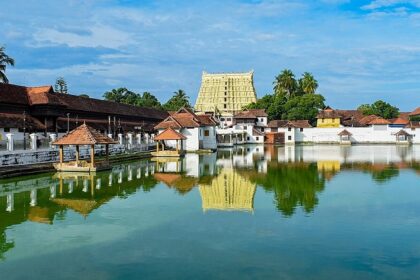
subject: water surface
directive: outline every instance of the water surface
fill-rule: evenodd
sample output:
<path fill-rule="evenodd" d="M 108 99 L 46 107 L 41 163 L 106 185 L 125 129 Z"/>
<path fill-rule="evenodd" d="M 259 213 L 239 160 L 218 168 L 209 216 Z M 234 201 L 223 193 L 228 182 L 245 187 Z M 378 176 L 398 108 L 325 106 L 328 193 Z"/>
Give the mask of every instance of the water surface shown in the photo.
<path fill-rule="evenodd" d="M 22 177 L 0 181 L 0 275 L 7 275 L 7 279 L 326 279 L 419 279 L 420 268 L 420 146 L 403 147 L 374 145 L 345 147 L 323 145 L 319 146 L 275 147 L 271 146 L 241 146 L 206 155 L 188 154 L 182 161 L 136 161 L 115 166 L 113 170 L 92 175 L 61 173 Z"/>

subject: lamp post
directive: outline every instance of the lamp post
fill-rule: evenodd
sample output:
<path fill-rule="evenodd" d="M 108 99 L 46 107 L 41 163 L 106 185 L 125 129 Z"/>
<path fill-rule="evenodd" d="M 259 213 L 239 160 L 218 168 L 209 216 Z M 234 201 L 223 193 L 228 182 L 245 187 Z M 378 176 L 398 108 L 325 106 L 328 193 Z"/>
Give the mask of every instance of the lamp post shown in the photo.
<path fill-rule="evenodd" d="M 23 138 L 24 136 L 23 141 L 24 150 L 26 150 L 26 110 L 24 110 L 23 113 Z"/>
<path fill-rule="evenodd" d="M 70 113 L 67 113 L 67 135 L 69 132 L 69 119 Z"/>

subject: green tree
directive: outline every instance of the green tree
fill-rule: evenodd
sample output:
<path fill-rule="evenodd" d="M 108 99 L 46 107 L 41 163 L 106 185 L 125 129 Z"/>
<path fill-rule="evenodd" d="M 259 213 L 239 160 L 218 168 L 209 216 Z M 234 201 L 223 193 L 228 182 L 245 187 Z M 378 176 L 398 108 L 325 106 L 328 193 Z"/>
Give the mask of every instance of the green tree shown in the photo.
<path fill-rule="evenodd" d="M 274 96 L 272 101 L 267 110 L 268 118 L 269 120 L 282 119 L 282 116 L 285 112 L 285 105 L 287 101 L 288 100 L 285 92 L 281 92 L 283 93 L 279 93 Z"/>
<path fill-rule="evenodd" d="M 317 88 L 318 88 L 318 83 L 317 81 L 312 74 L 308 72 L 304 72 L 304 73 L 298 82 L 300 90 L 305 94 L 313 94 L 315 93 Z"/>
<path fill-rule="evenodd" d="M 5 47 L 1 46 L 0 47 L 0 82 L 7 83 L 9 83 L 9 81 L 5 73 L 6 72 L 6 68 L 8 65 L 13 66 L 14 66 L 14 59 L 9 56 L 5 53 Z"/>
<path fill-rule="evenodd" d="M 142 96 L 137 100 L 137 105 L 141 107 L 145 107 L 161 109 L 162 107 L 161 103 L 160 103 L 156 97 L 149 92 L 144 92 Z"/>
<path fill-rule="evenodd" d="M 183 107 L 191 108 L 191 106 L 189 102 L 189 98 L 183 90 L 179 89 L 178 91 L 174 92 L 174 94 L 163 106 L 165 110 L 170 111 L 176 111 Z"/>
<path fill-rule="evenodd" d="M 282 115 L 284 119 L 293 120 L 304 119 L 308 120 L 312 123 L 314 123 L 316 115 L 317 115 L 319 110 L 325 107 L 324 101 L 325 101 L 324 97 L 319 94 L 307 94 L 302 96 L 297 96 L 290 99 L 285 103 L 284 108 L 285 113 Z"/>
<path fill-rule="evenodd" d="M 257 102 L 255 102 L 251 103 L 244 107 L 244 109 L 263 109 L 268 110 L 268 109 L 273 102 L 274 98 L 274 96 L 270 94 L 267 94 L 261 98 L 257 99 Z"/>
<path fill-rule="evenodd" d="M 59 77 L 58 79 L 57 77 L 54 88 L 55 92 L 59 93 L 66 94 L 68 93 L 67 84 L 64 78 L 63 77 Z"/>
<path fill-rule="evenodd" d="M 297 84 L 294 73 L 289 69 L 284 69 L 280 74 L 275 77 L 275 81 L 273 82 L 274 86 L 274 93 L 277 94 L 282 92 L 286 92 L 287 96 L 287 97 L 291 97 L 294 94 L 297 87 Z"/>
<path fill-rule="evenodd" d="M 139 95 L 131 91 L 126 88 L 116 88 L 118 89 L 113 89 L 110 91 L 104 93 L 103 97 L 107 100 L 125 104 L 136 105 Z"/>
<path fill-rule="evenodd" d="M 389 119 L 398 117 L 399 113 L 399 109 L 397 107 L 393 106 L 388 103 L 381 100 L 379 100 L 371 104 L 363 104 L 358 107 L 358 110 L 362 112 L 365 115 L 369 115 L 373 114 L 382 117 L 386 119 Z"/>

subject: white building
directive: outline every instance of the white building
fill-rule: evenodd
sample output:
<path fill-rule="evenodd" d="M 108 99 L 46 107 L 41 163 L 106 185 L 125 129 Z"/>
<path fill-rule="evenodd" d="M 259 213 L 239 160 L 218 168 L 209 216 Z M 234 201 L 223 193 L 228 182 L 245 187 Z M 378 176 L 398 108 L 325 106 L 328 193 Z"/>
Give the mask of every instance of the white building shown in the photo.
<path fill-rule="evenodd" d="M 210 150 L 214 150 L 217 148 L 216 137 L 216 131 L 217 121 L 211 116 L 206 114 L 198 115 L 189 109 L 185 108 L 182 108 L 175 113 L 169 116 L 154 128 L 160 133 L 169 127 L 184 135 L 187 139 L 183 141 L 183 149 L 187 151 Z M 176 143 L 173 141 L 165 141 L 165 146 L 169 148 L 175 148 Z"/>

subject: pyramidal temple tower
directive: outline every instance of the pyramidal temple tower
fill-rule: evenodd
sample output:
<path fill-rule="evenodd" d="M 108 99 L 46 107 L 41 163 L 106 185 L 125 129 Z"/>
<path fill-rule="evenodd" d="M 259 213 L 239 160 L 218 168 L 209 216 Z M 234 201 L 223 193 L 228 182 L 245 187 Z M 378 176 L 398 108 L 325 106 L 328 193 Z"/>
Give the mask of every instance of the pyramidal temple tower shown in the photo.
<path fill-rule="evenodd" d="M 243 107 L 253 102 L 256 102 L 256 94 L 253 82 L 253 71 L 243 73 L 211 73 L 203 72 L 201 85 L 198 97 L 195 106 L 195 111 L 202 112 L 217 113 L 223 116 L 230 116 L 242 110 Z"/>

